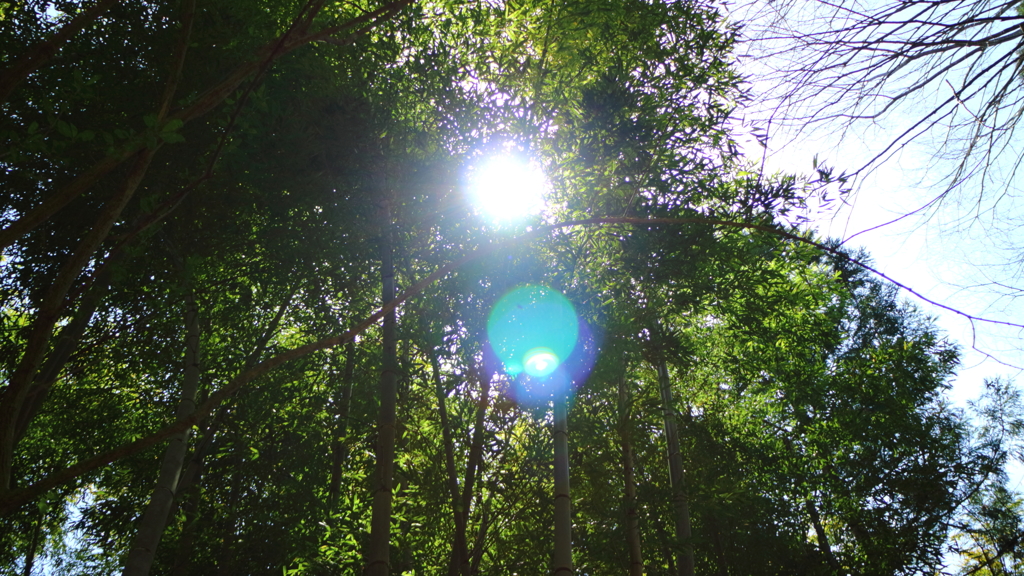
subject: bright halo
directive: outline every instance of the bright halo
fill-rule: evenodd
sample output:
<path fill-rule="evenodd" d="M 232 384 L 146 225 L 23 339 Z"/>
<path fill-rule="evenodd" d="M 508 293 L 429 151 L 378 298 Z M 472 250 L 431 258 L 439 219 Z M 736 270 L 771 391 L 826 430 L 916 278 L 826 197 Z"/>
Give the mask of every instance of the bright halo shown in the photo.
<path fill-rule="evenodd" d="M 527 352 L 525 356 L 525 371 L 532 376 L 540 378 L 550 375 L 558 366 L 560 362 L 558 357 L 551 349 L 544 347 L 538 347 Z"/>
<path fill-rule="evenodd" d="M 488 217 L 497 221 L 508 221 L 539 212 L 543 209 L 547 182 L 543 172 L 536 166 L 510 156 L 499 156 L 487 160 L 476 169 L 471 182 L 471 197 L 475 205 Z"/>

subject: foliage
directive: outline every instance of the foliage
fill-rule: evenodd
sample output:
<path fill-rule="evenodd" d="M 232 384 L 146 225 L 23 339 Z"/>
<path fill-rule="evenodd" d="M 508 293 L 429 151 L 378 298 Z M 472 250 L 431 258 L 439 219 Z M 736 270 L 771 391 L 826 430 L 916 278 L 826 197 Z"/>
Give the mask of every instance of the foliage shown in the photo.
<path fill-rule="evenodd" d="M 701 572 L 745 574 L 908 573 L 935 567 L 953 516 L 1001 466 L 1019 430 L 982 431 L 976 447 L 963 415 L 945 405 L 942 394 L 956 364 L 956 350 L 887 286 L 866 277 L 835 246 L 824 256 L 783 225 L 807 194 L 796 178 L 759 179 L 745 169 L 727 126 L 732 109 L 743 97 L 730 55 L 735 34 L 712 6 L 697 2 L 348 3 L 124 0 L 91 8 L 75 3 L 5 5 L 0 32 L 12 93 L 1 105 L 3 261 L 0 265 L 0 474 L 0 571 L 12 572 L 39 558 L 65 573 L 112 573 L 124 564 L 156 485 L 167 438 L 189 429 L 189 452 L 169 490 L 175 495 L 152 566 L 159 573 L 350 574 L 365 568 L 378 452 L 381 366 L 389 366 L 376 325 L 384 232 L 390 231 L 396 282 L 415 296 L 398 305 L 396 449 L 389 570 L 400 574 L 541 573 L 551 562 L 552 445 L 548 394 L 532 398 L 498 368 L 486 342 L 487 315 L 500 296 L 522 284 L 544 284 L 567 295 L 581 320 L 569 424 L 576 566 L 582 574 L 626 569 L 623 438 L 633 441 L 638 517 L 647 574 L 673 574 L 679 547 L 690 549 Z M 462 175 L 491 152 L 528 154 L 544 165 L 553 182 L 547 212 L 509 229 L 485 223 L 466 200 Z M 662 410 L 680 422 L 693 538 L 681 543 L 674 533 Z M 186 310 L 193 298 L 199 311 L 199 398 L 184 402 Z M 657 367 L 668 370 L 676 406 L 662 405 Z M 561 219 L 620 219 L 612 225 L 544 227 Z"/>

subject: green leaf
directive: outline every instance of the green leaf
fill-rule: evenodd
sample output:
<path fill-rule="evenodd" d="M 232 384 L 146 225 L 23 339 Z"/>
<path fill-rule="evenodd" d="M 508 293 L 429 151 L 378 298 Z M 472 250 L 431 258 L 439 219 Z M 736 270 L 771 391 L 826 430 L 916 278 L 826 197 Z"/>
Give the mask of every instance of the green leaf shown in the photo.
<path fill-rule="evenodd" d="M 163 132 L 160 136 L 163 141 L 171 144 L 184 142 L 185 138 L 181 135 L 177 133 L 171 133 Z"/>

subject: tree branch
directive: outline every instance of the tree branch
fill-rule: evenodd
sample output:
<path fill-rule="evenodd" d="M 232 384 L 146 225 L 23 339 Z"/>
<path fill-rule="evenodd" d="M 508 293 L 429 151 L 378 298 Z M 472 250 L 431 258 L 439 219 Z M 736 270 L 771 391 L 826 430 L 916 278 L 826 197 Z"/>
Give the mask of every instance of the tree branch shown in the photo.
<path fill-rule="evenodd" d="M 50 38 L 34 46 L 24 55 L 16 61 L 0 75 L 0 103 L 6 102 L 18 85 L 28 77 L 31 73 L 47 63 L 68 40 L 109 9 L 120 0 L 100 0 L 95 6 L 79 14 L 61 28 Z"/>
<path fill-rule="evenodd" d="M 728 228 L 759 231 L 811 246 L 864 269 L 890 282 L 924 301 L 974 321 L 1017 327 L 1024 329 L 1024 325 L 977 317 L 929 299 L 906 285 L 896 281 L 874 268 L 847 255 L 841 249 L 768 225 L 695 217 L 681 218 L 595 217 L 541 226 L 512 239 L 483 246 L 439 268 L 407 289 L 398 296 L 342 334 L 325 338 L 281 353 L 241 372 L 221 389 L 214 393 L 190 415 L 167 425 L 142 438 L 82 461 L 70 467 L 54 473 L 28 487 L 0 496 L 0 517 L 7 516 L 52 489 L 68 483 L 85 474 L 123 458 L 147 449 L 188 428 L 197 425 L 222 403 L 244 386 L 283 364 L 315 352 L 347 343 L 408 300 L 418 295 L 435 282 L 468 263 L 512 246 L 565 228 L 622 224 L 639 226 L 697 224 Z"/>

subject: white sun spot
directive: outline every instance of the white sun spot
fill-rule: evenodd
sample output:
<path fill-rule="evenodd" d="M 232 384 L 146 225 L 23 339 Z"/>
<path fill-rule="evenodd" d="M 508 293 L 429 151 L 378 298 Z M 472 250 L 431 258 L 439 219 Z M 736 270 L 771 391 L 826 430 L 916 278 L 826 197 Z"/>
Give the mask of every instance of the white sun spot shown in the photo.
<path fill-rule="evenodd" d="M 547 188 L 546 176 L 538 166 L 510 156 L 498 156 L 486 160 L 474 170 L 471 180 L 470 192 L 473 203 L 490 219 L 500 222 L 506 222 L 540 212 L 544 207 L 544 198 Z"/>

